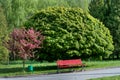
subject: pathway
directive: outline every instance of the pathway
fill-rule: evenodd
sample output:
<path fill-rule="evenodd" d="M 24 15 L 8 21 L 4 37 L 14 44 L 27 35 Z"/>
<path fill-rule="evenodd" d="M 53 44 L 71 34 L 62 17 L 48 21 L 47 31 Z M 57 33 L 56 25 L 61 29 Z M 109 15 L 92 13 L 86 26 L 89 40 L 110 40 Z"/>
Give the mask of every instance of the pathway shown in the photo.
<path fill-rule="evenodd" d="M 0 78 L 0 80 L 86 80 L 92 78 L 96 78 L 108 76 L 120 75 L 120 66 L 119 68 L 115 68 L 103 69 L 94 70 L 88 71 L 79 72 L 65 73 L 57 74 L 43 75 L 32 76 L 22 77 L 7 78 Z"/>

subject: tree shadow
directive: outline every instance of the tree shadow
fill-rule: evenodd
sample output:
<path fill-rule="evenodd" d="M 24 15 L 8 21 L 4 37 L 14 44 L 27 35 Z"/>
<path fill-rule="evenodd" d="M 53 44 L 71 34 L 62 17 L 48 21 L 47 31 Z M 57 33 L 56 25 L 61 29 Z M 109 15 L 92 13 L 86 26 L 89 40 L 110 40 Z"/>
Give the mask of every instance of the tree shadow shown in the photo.
<path fill-rule="evenodd" d="M 22 67 L 18 67 L 16 68 L 1 68 L 0 70 L 0 74 L 9 73 L 22 72 L 23 70 L 23 68 Z"/>
<path fill-rule="evenodd" d="M 23 72 L 23 67 L 18 67 L 14 68 L 0 68 L 0 74 L 11 73 Z M 40 66 L 34 66 L 33 69 L 33 71 L 42 71 L 53 70 L 57 70 L 57 66 L 44 66 L 38 67 Z M 28 67 L 26 67 L 25 70 L 27 72 L 29 72 Z M 6 64 L 6 66 L 7 66 L 7 65 Z"/>
<path fill-rule="evenodd" d="M 34 69 L 34 71 L 41 71 L 52 70 L 56 70 L 57 68 L 57 66 L 55 65 L 53 66 L 42 66 L 38 67 L 40 66 L 35 66 Z"/>
<path fill-rule="evenodd" d="M 57 65 L 52 65 L 52 66 L 33 66 L 33 71 L 47 71 L 48 73 L 53 73 L 54 72 L 55 73 L 57 72 Z M 20 73 L 20 72 L 23 72 L 23 67 L 16 67 L 16 68 L 2 68 L 0 69 L 0 74 L 7 74 L 7 73 L 17 73 L 17 72 Z M 78 68 L 78 67 L 66 68 L 66 69 L 59 69 L 61 73 L 73 72 L 74 70 L 77 70 L 80 71 L 82 68 L 81 67 Z M 28 70 L 28 67 L 25 68 L 25 70 L 26 72 L 31 72 Z M 54 70 L 53 72 L 51 72 L 51 70 Z M 88 67 L 88 66 L 85 66 Z M 78 69 L 79 69 L 79 70 Z"/>

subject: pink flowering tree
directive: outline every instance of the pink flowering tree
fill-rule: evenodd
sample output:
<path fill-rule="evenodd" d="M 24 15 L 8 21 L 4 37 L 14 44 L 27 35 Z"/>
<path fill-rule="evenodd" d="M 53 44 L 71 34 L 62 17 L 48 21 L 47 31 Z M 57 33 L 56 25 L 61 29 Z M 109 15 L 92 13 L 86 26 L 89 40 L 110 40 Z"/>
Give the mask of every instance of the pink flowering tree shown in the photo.
<path fill-rule="evenodd" d="M 18 56 L 22 58 L 23 60 L 23 70 L 25 67 L 25 60 L 31 58 L 29 57 L 34 57 L 34 53 L 33 50 L 37 48 L 41 48 L 41 44 L 43 43 L 44 37 L 41 33 L 42 32 L 38 32 L 36 31 L 32 28 L 27 30 L 23 28 L 19 29 L 14 29 L 12 33 L 10 34 L 9 39 L 10 37 L 9 41 L 6 42 L 6 46 L 11 52 L 12 54 L 13 52 L 14 56 Z"/>

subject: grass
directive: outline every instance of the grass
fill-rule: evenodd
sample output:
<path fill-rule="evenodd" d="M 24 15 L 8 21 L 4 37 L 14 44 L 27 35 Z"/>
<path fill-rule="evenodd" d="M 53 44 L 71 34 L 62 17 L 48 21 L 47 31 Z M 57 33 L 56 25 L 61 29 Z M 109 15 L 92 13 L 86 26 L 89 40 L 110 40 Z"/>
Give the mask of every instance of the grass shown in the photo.
<path fill-rule="evenodd" d="M 103 68 L 116 67 L 120 67 L 120 63 L 119 65 L 120 61 L 118 60 L 111 60 L 109 61 L 91 61 L 85 62 L 87 65 L 87 69 L 86 67 L 87 70 L 92 69 Z"/>
<path fill-rule="evenodd" d="M 55 72 L 56 66 L 55 67 L 55 62 L 51 63 L 46 62 L 42 63 L 38 62 L 33 62 L 27 61 L 25 67 L 26 65 L 26 69 L 24 73 L 23 68 L 22 61 L 14 61 L 12 62 L 8 65 L 0 64 L 0 76 L 4 77 L 13 76 L 25 75 L 36 74 L 46 74 L 50 72 L 53 73 L 51 72 Z M 34 72 L 29 72 L 27 68 L 30 64 L 31 65 L 34 67 Z"/>
<path fill-rule="evenodd" d="M 22 61 L 13 61 L 8 65 L 4 64 L 0 64 L 0 77 L 4 77 L 19 76 L 33 75 L 36 74 L 34 75 L 40 74 L 38 75 L 43 74 L 53 74 L 57 72 L 57 69 L 56 62 L 50 62 L 52 63 L 48 62 L 44 62 L 40 63 L 42 62 L 38 62 L 32 61 L 33 62 L 29 61 L 26 61 L 26 69 L 24 73 L 22 66 Z M 120 61 L 116 60 L 118 61 L 83 61 L 86 65 L 85 71 L 86 70 L 88 70 L 100 68 L 116 67 L 120 67 Z M 29 72 L 27 67 L 30 65 L 32 65 L 34 69 L 34 70 L 33 72 Z M 69 72 L 69 69 L 62 69 L 59 71 L 64 72 Z M 80 70 L 82 69 L 80 68 L 73 68 L 79 71 Z"/>
<path fill-rule="evenodd" d="M 120 80 L 120 74 L 119 76 L 115 76 L 107 77 L 100 78 L 90 79 L 91 80 Z"/>

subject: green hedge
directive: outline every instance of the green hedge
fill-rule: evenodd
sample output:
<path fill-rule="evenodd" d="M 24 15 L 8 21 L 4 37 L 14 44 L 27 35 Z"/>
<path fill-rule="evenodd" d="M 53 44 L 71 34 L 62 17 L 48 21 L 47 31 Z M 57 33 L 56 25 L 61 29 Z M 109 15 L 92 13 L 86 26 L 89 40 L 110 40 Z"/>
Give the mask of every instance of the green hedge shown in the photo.
<path fill-rule="evenodd" d="M 34 29 L 42 31 L 42 33 L 46 38 L 43 45 L 43 48 L 38 50 L 39 57 L 40 59 L 53 60 L 60 59 L 79 58 L 87 58 L 94 57 L 96 58 L 100 56 L 107 56 L 112 53 L 112 52 L 114 48 L 112 38 L 109 31 L 101 22 L 94 18 L 92 16 L 85 12 L 83 12 L 83 10 L 79 8 L 66 8 L 62 7 L 56 8 L 50 8 L 42 10 L 32 16 L 25 24 L 26 28 L 28 28 L 33 27 Z"/>

